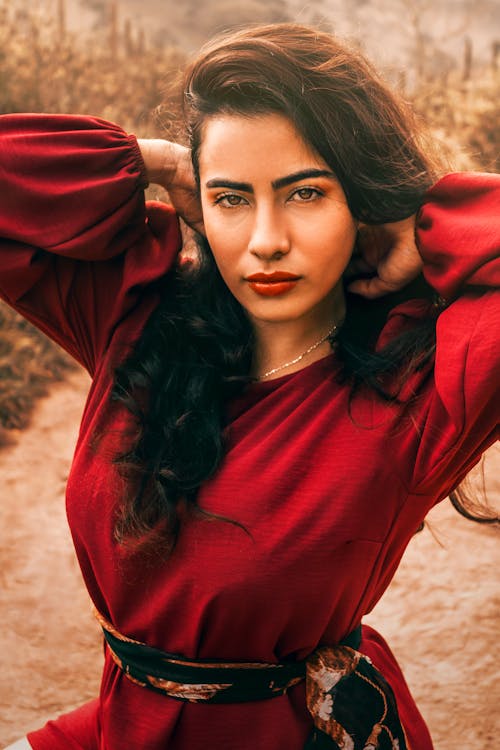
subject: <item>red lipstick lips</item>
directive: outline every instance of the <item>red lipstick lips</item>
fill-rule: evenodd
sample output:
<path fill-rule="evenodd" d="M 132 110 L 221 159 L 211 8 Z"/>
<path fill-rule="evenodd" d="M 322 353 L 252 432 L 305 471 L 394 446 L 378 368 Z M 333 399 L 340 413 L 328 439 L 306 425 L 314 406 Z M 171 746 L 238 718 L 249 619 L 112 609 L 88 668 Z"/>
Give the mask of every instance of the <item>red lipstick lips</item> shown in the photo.
<path fill-rule="evenodd" d="M 283 294 L 294 288 L 300 279 L 297 275 L 281 271 L 277 271 L 270 273 L 255 273 L 245 278 L 248 282 L 251 289 L 259 295 L 271 297 Z"/>

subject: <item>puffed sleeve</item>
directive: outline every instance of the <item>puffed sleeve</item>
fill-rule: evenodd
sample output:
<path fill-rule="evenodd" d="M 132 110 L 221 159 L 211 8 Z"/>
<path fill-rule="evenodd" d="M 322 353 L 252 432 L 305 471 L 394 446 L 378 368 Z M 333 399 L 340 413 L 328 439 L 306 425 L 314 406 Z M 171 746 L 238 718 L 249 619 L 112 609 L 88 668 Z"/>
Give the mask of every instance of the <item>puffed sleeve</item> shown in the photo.
<path fill-rule="evenodd" d="M 57 115 L 4 115 L 0 120 L 0 292 L 2 298 L 67 350 L 92 373 L 101 354 L 105 351 L 113 332 L 126 315 L 130 314 L 150 285 L 164 275 L 172 265 L 180 246 L 180 235 L 177 218 L 171 209 L 162 203 L 146 207 L 144 197 L 145 169 L 136 139 L 114 124 L 92 117 Z"/>
<path fill-rule="evenodd" d="M 414 492 L 429 494 L 438 499 L 444 497 L 455 487 L 478 460 L 485 449 L 499 437 L 500 397 L 500 294 L 498 290 L 500 279 L 500 176 L 489 174 L 471 174 L 463 173 L 446 176 L 430 190 L 417 220 L 417 243 L 424 262 L 424 275 L 439 294 L 450 302 L 438 318 L 435 362 L 432 386 L 419 428 L 421 437 L 414 470 Z"/>

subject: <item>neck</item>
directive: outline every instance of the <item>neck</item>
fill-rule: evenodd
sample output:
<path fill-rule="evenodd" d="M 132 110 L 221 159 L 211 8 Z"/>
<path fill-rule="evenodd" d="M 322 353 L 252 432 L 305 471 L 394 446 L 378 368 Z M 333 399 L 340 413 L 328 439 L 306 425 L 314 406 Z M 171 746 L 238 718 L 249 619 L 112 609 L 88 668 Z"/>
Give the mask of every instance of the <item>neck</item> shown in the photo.
<path fill-rule="evenodd" d="M 331 351 L 331 341 L 327 339 L 318 344 L 322 338 L 327 336 L 334 326 L 340 327 L 344 314 L 344 305 L 343 298 L 323 311 L 312 311 L 319 314 L 310 314 L 296 320 L 282 321 L 267 321 L 253 320 L 256 344 L 254 356 L 253 373 L 256 378 L 269 380 L 275 377 L 295 372 L 312 363 L 327 356 Z M 276 374 L 269 372 L 277 368 Z M 313 346 L 315 347 L 310 352 L 306 351 Z M 299 361 L 291 362 L 299 357 Z"/>

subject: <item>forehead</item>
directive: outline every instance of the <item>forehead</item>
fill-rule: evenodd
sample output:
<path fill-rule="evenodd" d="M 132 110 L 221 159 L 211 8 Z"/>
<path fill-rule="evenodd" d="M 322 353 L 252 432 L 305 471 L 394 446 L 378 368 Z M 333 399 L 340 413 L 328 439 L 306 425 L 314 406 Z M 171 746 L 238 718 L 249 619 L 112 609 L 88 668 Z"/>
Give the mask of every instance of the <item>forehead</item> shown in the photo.
<path fill-rule="evenodd" d="M 272 180 L 311 167 L 327 168 L 326 163 L 304 139 L 291 120 L 282 115 L 274 113 L 254 116 L 232 115 L 221 115 L 209 117 L 203 125 L 199 159 L 200 175 L 203 180 L 219 177 L 242 179 L 252 182 L 263 180 Z"/>

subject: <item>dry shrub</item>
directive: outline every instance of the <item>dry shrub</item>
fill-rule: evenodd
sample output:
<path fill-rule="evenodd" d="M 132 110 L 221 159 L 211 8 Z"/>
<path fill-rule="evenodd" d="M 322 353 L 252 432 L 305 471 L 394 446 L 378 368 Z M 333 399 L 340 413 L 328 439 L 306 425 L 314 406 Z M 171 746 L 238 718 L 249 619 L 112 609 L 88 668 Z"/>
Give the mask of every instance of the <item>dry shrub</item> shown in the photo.
<path fill-rule="evenodd" d="M 478 71 L 472 80 L 462 81 L 459 74 L 451 75 L 434 83 L 428 82 L 420 88 L 413 98 L 414 107 L 423 118 L 440 144 L 453 168 L 465 170 L 500 171 L 500 105 L 498 94 L 500 87 L 500 71 L 491 68 Z"/>
<path fill-rule="evenodd" d="M 121 36 L 117 33 L 117 45 L 110 43 L 111 28 L 96 30 L 91 34 L 76 35 L 60 29 L 55 20 L 34 10 L 9 10 L 9 5 L 0 5 L 0 112 L 57 112 L 91 114 L 117 122 L 126 129 L 144 137 L 158 134 L 165 125 L 170 129 L 178 119 L 177 106 L 172 104 L 170 121 L 157 124 L 153 111 L 163 100 L 166 85 L 183 66 L 184 56 L 176 47 L 160 48 L 148 47 L 141 35 L 132 36 L 129 25 Z"/>
<path fill-rule="evenodd" d="M 68 371 L 77 367 L 76 363 L 63 351 L 16 313 L 4 304 L 0 302 L 0 445 L 7 443 L 5 429 L 19 429 L 27 426 L 36 399 L 46 394 L 48 383 L 62 380 Z"/>

